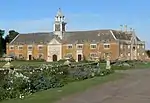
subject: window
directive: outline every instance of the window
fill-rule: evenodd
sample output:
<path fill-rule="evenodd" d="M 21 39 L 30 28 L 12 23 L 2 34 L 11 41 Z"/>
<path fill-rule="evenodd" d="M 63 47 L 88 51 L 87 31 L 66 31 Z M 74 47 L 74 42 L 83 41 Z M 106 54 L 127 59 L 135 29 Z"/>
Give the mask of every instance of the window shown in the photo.
<path fill-rule="evenodd" d="M 23 46 L 18 46 L 18 49 L 21 50 L 23 49 Z"/>
<path fill-rule="evenodd" d="M 130 45 L 128 45 L 128 49 L 130 49 Z"/>
<path fill-rule="evenodd" d="M 97 53 L 90 53 L 90 57 L 97 57 Z"/>
<path fill-rule="evenodd" d="M 10 46 L 10 50 L 14 50 L 14 46 Z"/>
<path fill-rule="evenodd" d="M 145 46 L 143 44 L 142 48 L 144 49 Z"/>
<path fill-rule="evenodd" d="M 120 56 L 123 57 L 123 56 L 122 52 Z"/>
<path fill-rule="evenodd" d="M 138 44 L 137 48 L 139 49 L 140 46 Z"/>
<path fill-rule="evenodd" d="M 110 44 L 104 44 L 104 49 L 109 49 L 110 48 Z"/>
<path fill-rule="evenodd" d="M 91 44 L 90 47 L 92 49 L 96 49 L 97 47 L 97 45 L 95 44 Z"/>
<path fill-rule="evenodd" d="M 21 54 L 18 55 L 19 58 L 23 58 L 23 55 Z"/>
<path fill-rule="evenodd" d="M 32 46 L 28 46 L 28 50 L 32 50 Z"/>
<path fill-rule="evenodd" d="M 83 45 L 77 45 L 77 49 L 82 49 L 83 47 Z"/>
<path fill-rule="evenodd" d="M 74 47 L 71 45 L 72 44 L 68 45 L 67 46 L 68 49 L 72 49 Z"/>
<path fill-rule="evenodd" d="M 130 53 L 128 53 L 128 56 L 130 56 Z"/>
<path fill-rule="evenodd" d="M 122 43 L 120 46 L 121 50 L 123 47 Z"/>
<path fill-rule="evenodd" d="M 145 55 L 145 53 L 142 53 L 142 55 Z"/>
<path fill-rule="evenodd" d="M 43 45 L 38 45 L 38 50 L 43 50 Z"/>

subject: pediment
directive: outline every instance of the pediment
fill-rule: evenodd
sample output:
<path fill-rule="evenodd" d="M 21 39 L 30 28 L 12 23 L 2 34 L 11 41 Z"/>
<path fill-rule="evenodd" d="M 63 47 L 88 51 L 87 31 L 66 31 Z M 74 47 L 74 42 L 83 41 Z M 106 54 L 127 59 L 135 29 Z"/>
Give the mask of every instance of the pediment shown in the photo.
<path fill-rule="evenodd" d="M 53 38 L 48 44 L 61 44 L 57 39 Z"/>

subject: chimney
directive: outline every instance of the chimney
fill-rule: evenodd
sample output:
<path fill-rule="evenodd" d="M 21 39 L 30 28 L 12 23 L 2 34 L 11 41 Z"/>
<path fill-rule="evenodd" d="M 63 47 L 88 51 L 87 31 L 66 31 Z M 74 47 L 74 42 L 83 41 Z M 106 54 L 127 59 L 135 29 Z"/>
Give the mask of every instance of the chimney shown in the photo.
<path fill-rule="evenodd" d="M 127 25 L 124 25 L 124 31 L 127 32 Z"/>

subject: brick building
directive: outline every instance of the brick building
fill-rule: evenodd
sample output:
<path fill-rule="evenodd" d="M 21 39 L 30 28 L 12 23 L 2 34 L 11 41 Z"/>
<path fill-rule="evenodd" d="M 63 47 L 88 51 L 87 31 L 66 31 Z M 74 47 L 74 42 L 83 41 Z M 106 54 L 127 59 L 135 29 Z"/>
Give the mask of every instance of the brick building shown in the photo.
<path fill-rule="evenodd" d="M 135 60 L 133 59 L 140 60 L 145 59 L 146 56 L 145 51 L 145 42 L 140 40 L 135 34 L 135 31 L 133 30 L 128 31 L 107 29 L 105 30 L 101 30 L 79 31 L 75 31 L 69 32 L 65 30 L 66 23 L 64 19 L 65 19 L 65 17 L 62 13 L 60 9 L 59 9 L 56 16 L 55 17 L 55 22 L 53 28 L 53 32 L 30 33 L 26 34 L 19 34 L 8 44 L 7 45 L 7 55 L 17 57 L 15 58 L 28 60 L 37 59 L 43 59 L 49 62 L 72 57 L 77 61 L 79 61 L 85 59 L 91 60 L 98 59 L 105 59 L 108 54 L 112 60 L 120 59 L 127 60 Z"/>

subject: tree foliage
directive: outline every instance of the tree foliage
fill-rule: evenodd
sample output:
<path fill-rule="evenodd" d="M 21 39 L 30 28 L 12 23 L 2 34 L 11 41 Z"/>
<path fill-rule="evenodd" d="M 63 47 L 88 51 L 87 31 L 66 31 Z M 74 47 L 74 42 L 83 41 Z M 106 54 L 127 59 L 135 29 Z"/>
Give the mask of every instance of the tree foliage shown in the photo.
<path fill-rule="evenodd" d="M 19 33 L 14 30 L 10 30 L 9 33 L 5 38 L 6 43 L 10 43 Z"/>
<path fill-rule="evenodd" d="M 5 41 L 3 37 L 4 35 L 5 30 L 4 32 L 4 30 L 0 30 L 0 57 L 3 55 L 5 47 L 4 49 L 5 45 L 4 41 L 5 43 Z"/>
<path fill-rule="evenodd" d="M 148 56 L 149 58 L 150 56 L 150 50 L 147 50 L 146 52 Z"/>

